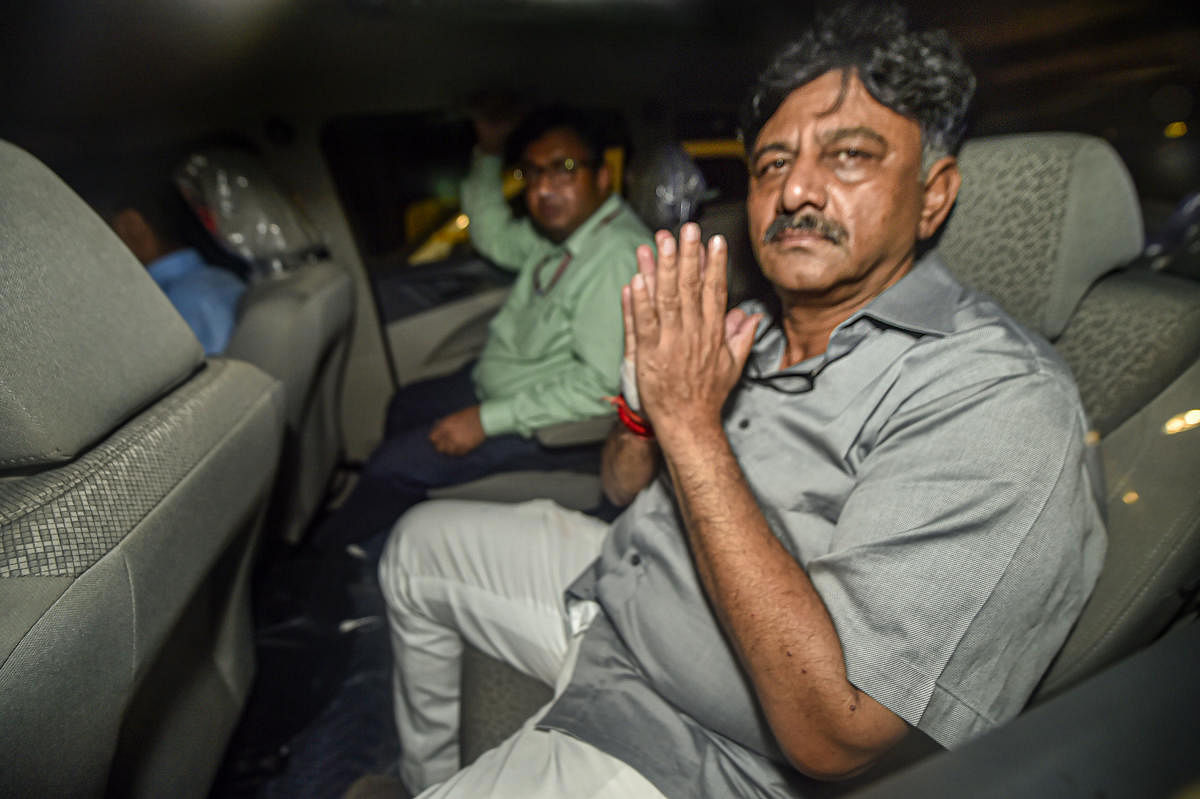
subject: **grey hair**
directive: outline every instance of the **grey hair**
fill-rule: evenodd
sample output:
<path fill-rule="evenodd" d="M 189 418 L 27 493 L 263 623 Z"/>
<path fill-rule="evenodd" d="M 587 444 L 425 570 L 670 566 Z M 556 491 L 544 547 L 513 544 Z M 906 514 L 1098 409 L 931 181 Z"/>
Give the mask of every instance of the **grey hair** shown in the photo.
<path fill-rule="evenodd" d="M 917 122 L 921 132 L 923 174 L 941 157 L 957 153 L 965 132 L 967 113 L 977 83 L 958 46 L 944 31 L 910 31 L 906 12 L 900 6 L 850 3 L 818 16 L 811 28 L 782 50 L 758 79 L 742 111 L 741 137 L 749 150 L 763 127 L 791 92 L 830 71 L 840 70 L 843 74 L 843 90 L 834 108 L 842 103 L 851 76 L 857 76 L 872 97 L 886 107 Z"/>

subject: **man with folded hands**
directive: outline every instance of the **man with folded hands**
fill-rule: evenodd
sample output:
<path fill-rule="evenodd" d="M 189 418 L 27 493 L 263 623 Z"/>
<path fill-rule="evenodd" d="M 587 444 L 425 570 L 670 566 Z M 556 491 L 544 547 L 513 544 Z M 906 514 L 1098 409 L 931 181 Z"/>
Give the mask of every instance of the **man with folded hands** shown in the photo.
<path fill-rule="evenodd" d="M 1106 549 L 1095 454 L 1085 445 L 1086 421 L 1069 371 L 1046 342 L 1021 327 L 995 303 L 954 281 L 934 251 L 918 254 L 949 214 L 961 181 L 955 157 L 975 79 L 945 33 L 912 31 L 897 9 L 851 7 L 821 19 L 764 72 L 747 105 L 743 130 L 749 158 L 748 219 L 757 259 L 774 293 L 725 313 L 727 244 L 715 236 L 705 248 L 695 225 L 638 250 L 639 272 L 623 292 L 626 355 L 633 361 L 639 405 L 606 442 L 604 479 L 611 500 L 630 505 L 611 527 L 543 501 L 514 506 L 433 501 L 414 508 L 396 526 L 380 564 L 396 662 L 394 687 L 403 782 L 426 797 L 786 797 L 862 771 L 909 735 L 952 748 L 1016 715 L 1069 632 L 1095 581 Z M 460 771 L 457 741 L 459 658 L 464 641 L 556 687 L 554 699 L 505 742 Z"/>

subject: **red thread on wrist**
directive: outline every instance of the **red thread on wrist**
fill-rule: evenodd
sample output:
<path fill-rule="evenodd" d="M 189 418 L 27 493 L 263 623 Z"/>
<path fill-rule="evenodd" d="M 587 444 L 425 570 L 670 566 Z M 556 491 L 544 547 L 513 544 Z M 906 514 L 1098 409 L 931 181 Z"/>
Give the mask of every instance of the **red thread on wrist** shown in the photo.
<path fill-rule="evenodd" d="M 626 428 L 640 438 L 649 439 L 654 438 L 653 428 L 647 420 L 631 409 L 623 396 L 619 396 L 605 398 L 616 408 L 619 419 Z"/>

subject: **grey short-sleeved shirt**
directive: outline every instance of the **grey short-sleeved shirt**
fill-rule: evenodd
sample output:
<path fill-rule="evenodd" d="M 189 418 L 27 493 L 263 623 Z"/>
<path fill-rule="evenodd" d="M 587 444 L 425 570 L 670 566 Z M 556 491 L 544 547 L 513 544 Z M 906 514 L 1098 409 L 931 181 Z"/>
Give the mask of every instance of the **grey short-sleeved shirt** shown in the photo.
<path fill-rule="evenodd" d="M 774 534 L 805 568 L 837 628 L 851 682 L 944 747 L 952 747 L 1017 714 L 1060 646 L 1096 581 L 1105 548 L 1097 458 L 1085 444 L 1086 422 L 1070 372 L 1047 343 L 1023 329 L 990 300 L 959 285 L 933 255 L 834 331 L 825 354 L 780 372 L 784 341 L 778 327 L 761 331 L 744 378 L 726 406 L 725 433 Z M 670 485 L 664 473 L 615 521 L 598 560 L 567 592 L 572 597 L 598 600 L 603 610 L 585 636 L 574 678 L 540 726 L 566 731 L 632 764 L 668 796 L 794 795 L 795 774 L 785 765 L 749 685 L 708 604 L 695 572 Z"/>

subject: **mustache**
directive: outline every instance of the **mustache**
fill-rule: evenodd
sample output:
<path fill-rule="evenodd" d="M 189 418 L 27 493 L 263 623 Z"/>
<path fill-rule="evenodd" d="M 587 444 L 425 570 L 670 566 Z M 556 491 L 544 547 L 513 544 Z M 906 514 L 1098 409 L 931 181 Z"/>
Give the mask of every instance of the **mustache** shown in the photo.
<path fill-rule="evenodd" d="M 843 245 L 848 238 L 848 233 L 844 227 L 832 220 L 811 211 L 804 211 L 792 215 L 782 214 L 778 215 L 765 232 L 763 238 L 763 244 L 772 242 L 785 231 L 791 229 L 813 232 L 827 239 L 836 245 Z"/>

